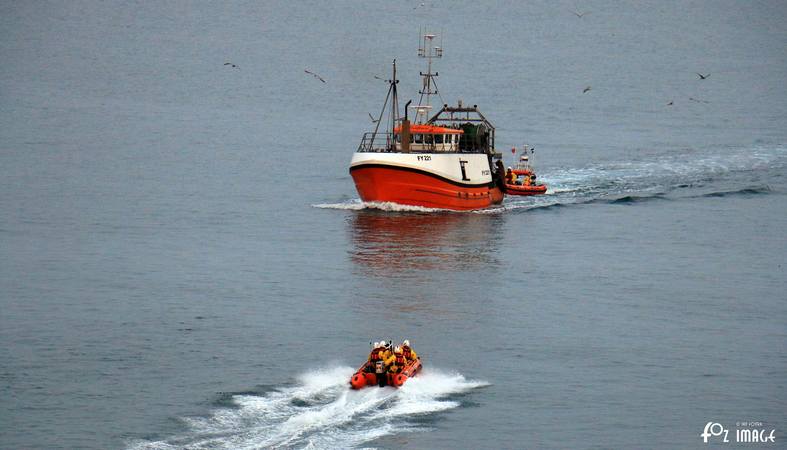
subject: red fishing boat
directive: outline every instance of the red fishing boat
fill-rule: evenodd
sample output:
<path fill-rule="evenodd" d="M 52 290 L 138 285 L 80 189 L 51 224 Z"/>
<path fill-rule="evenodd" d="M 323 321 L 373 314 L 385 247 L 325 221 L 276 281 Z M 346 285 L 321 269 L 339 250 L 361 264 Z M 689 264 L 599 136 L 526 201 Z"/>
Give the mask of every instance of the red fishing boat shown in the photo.
<path fill-rule="evenodd" d="M 404 107 L 404 117 L 399 116 L 395 60 L 387 96 L 373 131 L 365 134 L 351 161 L 349 170 L 361 199 L 365 202 L 390 202 L 407 205 L 458 210 L 480 209 L 503 201 L 503 166 L 494 146 L 495 128 L 475 106 L 464 106 L 460 100 L 453 108 L 446 104 L 436 113 L 430 116 L 431 108 L 430 100 L 433 95 L 439 95 L 435 79 L 438 74 L 432 72 L 432 60 L 442 56 L 442 49 L 433 45 L 435 34 L 423 34 L 418 55 L 428 60 L 428 70 L 423 75 L 423 84 L 418 105 L 410 107 L 411 100 Z M 414 111 L 414 122 L 410 121 L 409 110 Z M 380 130 L 381 124 L 386 124 L 387 131 Z"/>

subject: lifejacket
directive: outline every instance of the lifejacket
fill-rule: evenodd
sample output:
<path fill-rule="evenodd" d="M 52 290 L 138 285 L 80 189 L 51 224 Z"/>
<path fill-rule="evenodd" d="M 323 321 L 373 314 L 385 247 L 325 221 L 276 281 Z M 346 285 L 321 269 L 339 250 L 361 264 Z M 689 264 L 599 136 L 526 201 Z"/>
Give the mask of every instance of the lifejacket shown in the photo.
<path fill-rule="evenodd" d="M 400 367 L 400 368 L 405 366 L 407 362 L 405 355 L 402 353 L 395 355 L 395 364 Z"/>
<path fill-rule="evenodd" d="M 409 360 L 412 356 L 412 351 L 410 347 L 408 346 L 403 346 L 402 349 L 404 357 Z"/>
<path fill-rule="evenodd" d="M 382 356 L 382 349 L 375 349 L 371 352 L 370 357 L 370 361 L 375 362 L 383 359 Z"/>

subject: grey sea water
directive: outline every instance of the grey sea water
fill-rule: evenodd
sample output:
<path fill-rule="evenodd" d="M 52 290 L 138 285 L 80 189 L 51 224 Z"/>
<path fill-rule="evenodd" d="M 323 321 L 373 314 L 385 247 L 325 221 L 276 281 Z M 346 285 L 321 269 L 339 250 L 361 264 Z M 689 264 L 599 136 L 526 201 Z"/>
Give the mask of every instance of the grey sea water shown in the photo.
<path fill-rule="evenodd" d="M 787 7 L 783 1 L 647 2 L 370 2 L 0 2 L 0 378 L 0 448 L 701 448 L 705 423 L 763 422 L 783 448 L 787 423 L 787 316 L 785 258 L 787 251 Z M 443 34 L 444 58 L 435 64 L 444 102 L 476 104 L 496 126 L 500 151 L 527 143 L 535 147 L 538 172 L 551 191 L 543 197 L 511 199 L 491 209 L 463 214 L 360 204 L 347 168 L 352 153 L 383 101 L 391 60 L 397 57 L 403 101 L 415 97 L 423 64 L 415 55 L 421 25 Z M 348 391 L 346 381 L 367 354 L 369 340 L 409 338 L 424 359 L 425 373 L 400 389 Z"/>

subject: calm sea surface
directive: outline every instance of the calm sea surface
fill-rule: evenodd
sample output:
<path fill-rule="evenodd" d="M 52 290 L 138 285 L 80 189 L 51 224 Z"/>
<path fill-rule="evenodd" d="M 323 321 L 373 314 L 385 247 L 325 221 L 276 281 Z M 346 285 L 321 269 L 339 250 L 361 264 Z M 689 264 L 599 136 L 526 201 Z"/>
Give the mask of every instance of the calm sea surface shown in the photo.
<path fill-rule="evenodd" d="M 462 2 L 2 2 L 0 11 L 0 447 L 5 448 L 640 448 L 706 448 L 700 436 L 706 423 L 762 422 L 784 447 L 787 428 L 787 4 L 780 1 L 614 2 Z M 550 185 L 548 196 L 508 199 L 499 207 L 471 213 L 432 212 L 393 207 L 369 208 L 360 203 L 347 169 L 352 153 L 383 101 L 392 58 L 397 58 L 402 102 L 416 97 L 423 63 L 416 56 L 419 25 L 443 34 L 444 58 L 435 64 L 443 102 L 476 104 L 497 127 L 497 146 L 510 163 L 510 146 L 533 145 L 540 178 Z M 425 372 L 400 389 L 347 390 L 348 377 L 367 355 L 369 340 L 409 338 L 424 359 Z"/>

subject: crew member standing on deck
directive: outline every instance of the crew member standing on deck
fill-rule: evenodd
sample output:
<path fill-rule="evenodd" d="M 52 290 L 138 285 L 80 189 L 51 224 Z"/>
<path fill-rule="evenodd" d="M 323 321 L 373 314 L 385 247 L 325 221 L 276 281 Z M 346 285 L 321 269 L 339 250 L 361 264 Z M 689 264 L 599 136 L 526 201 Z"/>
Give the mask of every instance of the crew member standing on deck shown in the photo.
<path fill-rule="evenodd" d="M 407 360 L 410 361 L 414 361 L 417 357 L 417 355 L 410 345 L 410 344 L 409 340 L 405 339 L 402 343 L 401 347 L 404 355 Z"/>
<path fill-rule="evenodd" d="M 390 371 L 390 367 L 392 366 L 395 361 L 395 356 L 390 343 L 388 343 L 386 348 L 385 359 L 385 364 L 386 368 Z"/>
<path fill-rule="evenodd" d="M 391 373 L 396 373 L 401 372 L 406 365 L 407 361 L 403 353 L 402 348 L 397 346 L 394 350 L 393 354 L 389 360 L 391 360 L 391 365 L 389 371 Z"/>
<path fill-rule="evenodd" d="M 502 189 L 504 187 L 505 179 L 505 166 L 501 160 L 497 160 L 495 164 L 496 164 L 496 171 L 494 172 L 496 180 L 496 184 Z"/>
<path fill-rule="evenodd" d="M 374 372 L 377 361 L 382 361 L 383 359 L 384 348 L 381 342 L 375 342 L 372 350 L 369 356 L 369 363 L 370 363 L 367 367 L 367 372 Z"/>
<path fill-rule="evenodd" d="M 390 340 L 389 342 L 381 341 L 381 345 L 383 346 L 383 351 L 382 356 L 386 369 L 391 365 L 390 361 L 392 360 L 393 356 L 392 346 Z"/>

